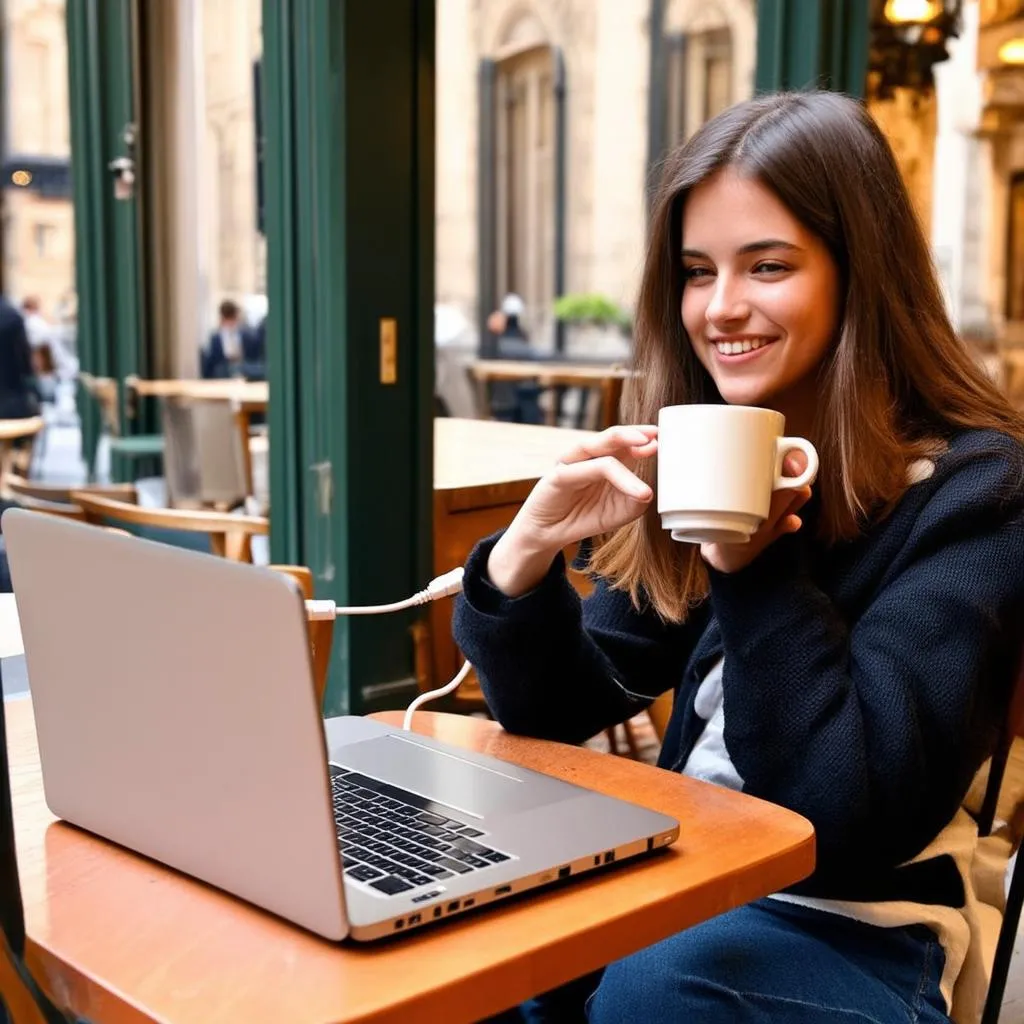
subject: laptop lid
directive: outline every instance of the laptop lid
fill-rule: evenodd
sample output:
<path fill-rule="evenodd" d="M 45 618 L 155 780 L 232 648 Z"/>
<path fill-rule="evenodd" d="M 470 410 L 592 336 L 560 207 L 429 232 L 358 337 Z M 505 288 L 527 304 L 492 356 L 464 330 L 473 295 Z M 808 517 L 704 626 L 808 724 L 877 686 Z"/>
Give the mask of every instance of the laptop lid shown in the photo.
<path fill-rule="evenodd" d="M 329 938 L 341 939 L 348 931 L 329 787 L 323 726 L 314 693 L 303 603 L 294 582 L 280 574 L 26 510 L 10 509 L 2 520 L 22 630 L 47 803 L 55 815 L 235 894 Z"/>

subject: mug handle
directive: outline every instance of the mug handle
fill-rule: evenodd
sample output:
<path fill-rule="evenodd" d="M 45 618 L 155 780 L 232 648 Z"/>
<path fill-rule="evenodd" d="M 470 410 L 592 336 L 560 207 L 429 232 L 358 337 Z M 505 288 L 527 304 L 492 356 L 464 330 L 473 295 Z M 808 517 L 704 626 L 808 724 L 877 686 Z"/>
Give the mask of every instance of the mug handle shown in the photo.
<path fill-rule="evenodd" d="M 811 442 L 805 439 L 797 437 L 782 437 L 777 439 L 776 445 L 778 470 L 774 484 L 773 490 L 797 489 L 813 482 L 816 476 L 819 466 L 819 461 L 817 451 Z M 786 455 L 793 450 L 803 451 L 807 460 L 807 466 L 804 472 L 794 478 L 782 474 L 782 465 Z"/>

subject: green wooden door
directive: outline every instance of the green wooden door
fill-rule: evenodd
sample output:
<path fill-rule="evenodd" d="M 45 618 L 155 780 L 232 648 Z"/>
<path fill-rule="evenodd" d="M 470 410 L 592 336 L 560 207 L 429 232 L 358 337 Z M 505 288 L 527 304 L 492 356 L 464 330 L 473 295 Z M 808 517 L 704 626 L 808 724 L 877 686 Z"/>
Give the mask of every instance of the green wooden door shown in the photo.
<path fill-rule="evenodd" d="M 428 0 L 264 0 L 264 48 L 268 270 L 268 376 L 270 381 L 271 545 L 273 561 L 307 564 L 314 572 L 318 595 L 346 604 L 386 603 L 419 591 L 431 574 L 433 334 L 433 89 L 434 5 Z M 326 705 L 332 714 L 404 702 L 413 690 L 412 614 L 339 620 L 336 631 Z M 381 350 L 393 341 L 395 374 L 386 373 Z"/>
<path fill-rule="evenodd" d="M 78 298 L 78 344 L 82 370 L 121 381 L 128 374 L 147 374 L 149 359 L 142 332 L 142 298 L 140 264 L 139 167 L 134 167 L 135 186 L 116 197 L 113 161 L 134 160 L 139 133 L 135 81 L 136 43 L 135 0 L 67 0 L 71 153 L 76 245 L 76 283 Z M 96 403 L 80 393 L 79 404 L 83 427 L 83 457 L 91 461 L 100 427 Z M 126 424 L 122 387 L 120 421 Z"/>
<path fill-rule="evenodd" d="M 814 88 L 831 89 L 862 97 L 865 91 L 868 62 L 869 0 L 757 0 L 757 45 L 756 88 L 758 92 Z"/>

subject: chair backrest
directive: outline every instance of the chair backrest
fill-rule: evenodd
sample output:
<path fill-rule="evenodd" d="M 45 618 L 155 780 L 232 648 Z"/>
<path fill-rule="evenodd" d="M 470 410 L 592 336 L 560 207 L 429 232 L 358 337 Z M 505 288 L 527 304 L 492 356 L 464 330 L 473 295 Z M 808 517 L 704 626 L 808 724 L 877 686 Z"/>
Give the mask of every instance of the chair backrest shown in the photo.
<path fill-rule="evenodd" d="M 98 403 L 104 428 L 112 436 L 120 436 L 120 420 L 118 408 L 118 385 L 115 379 L 108 377 L 99 377 L 86 372 L 79 372 L 78 378 L 86 393 Z"/>
<path fill-rule="evenodd" d="M 162 410 L 165 445 L 164 459 L 169 503 L 175 508 L 193 508 L 213 505 L 233 508 L 243 502 L 248 493 L 248 475 L 242 437 L 234 404 L 228 401 L 204 400 L 193 401 L 170 398 L 163 402 Z"/>
<path fill-rule="evenodd" d="M 1007 710 L 996 746 L 991 758 L 984 795 L 978 817 L 979 835 L 986 836 L 991 832 L 995 818 L 996 809 L 1010 751 L 1014 738 L 1020 733 L 1024 722 L 1024 650 L 1023 648 L 1014 685 L 1011 691 Z"/>
<path fill-rule="evenodd" d="M 318 701 L 318 706 L 322 707 L 325 694 L 333 639 L 334 619 L 309 619 L 306 624 L 311 651 L 314 683 Z M 296 565 L 270 565 L 270 569 L 289 576 L 297 582 L 305 600 L 311 600 L 314 596 L 314 582 L 312 572 L 308 567 Z"/>
<path fill-rule="evenodd" d="M 178 543 L 166 534 L 176 534 L 187 541 L 188 535 L 204 535 L 208 538 L 209 552 L 238 561 L 251 561 L 251 537 L 257 535 L 268 535 L 270 521 L 264 517 L 240 515 L 202 510 L 190 510 L 146 507 L 95 496 L 84 491 L 72 490 L 72 501 L 83 509 L 87 522 L 105 525 L 118 525 L 138 534 L 172 543 Z"/>
<path fill-rule="evenodd" d="M 74 488 L 69 486 L 37 483 L 11 474 L 7 479 L 8 488 L 17 505 L 30 510 L 83 522 L 88 521 L 84 510 L 70 498 Z M 109 497 L 135 504 L 138 495 L 133 484 L 116 484 L 111 485 L 88 485 L 77 489 L 82 492 L 101 497 Z"/>
<path fill-rule="evenodd" d="M 68 505 L 72 504 L 71 495 L 73 491 L 135 504 L 137 500 L 137 491 L 135 485 L 127 483 L 102 485 L 91 484 L 76 486 L 32 481 L 11 473 L 6 482 L 11 493 L 21 504 L 24 499 L 33 499 L 46 502 Z"/>

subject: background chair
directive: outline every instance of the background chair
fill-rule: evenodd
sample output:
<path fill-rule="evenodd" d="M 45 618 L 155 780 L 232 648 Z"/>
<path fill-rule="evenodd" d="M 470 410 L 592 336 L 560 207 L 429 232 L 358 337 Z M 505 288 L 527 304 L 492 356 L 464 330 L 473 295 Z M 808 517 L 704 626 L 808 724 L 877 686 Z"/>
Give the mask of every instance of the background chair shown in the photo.
<path fill-rule="evenodd" d="M 134 504 L 137 500 L 135 485 L 127 484 L 103 485 L 88 485 L 78 488 L 62 485 L 44 484 L 26 480 L 20 477 L 10 477 L 9 482 L 10 497 L 22 508 L 83 522 L 88 521 L 83 508 L 71 499 L 72 491 L 76 489 L 88 494 L 103 497 L 108 497 Z"/>
<path fill-rule="evenodd" d="M 307 632 L 311 651 L 313 678 L 318 705 L 322 709 L 326 688 L 335 619 L 307 619 Z M 308 567 L 292 565 L 270 565 L 269 569 L 289 576 L 297 582 L 305 600 L 312 600 L 314 596 L 314 582 L 312 572 Z"/>
<path fill-rule="evenodd" d="M 99 497 L 105 497 L 131 504 L 137 503 L 137 491 L 134 484 L 92 484 L 76 486 L 46 483 L 29 480 L 21 476 L 12 474 L 7 479 L 8 490 L 13 500 L 25 507 L 33 507 L 33 502 L 41 502 L 49 505 L 68 506 L 70 510 L 79 509 L 74 504 L 71 497 L 73 491 Z"/>
<path fill-rule="evenodd" d="M 990 895 L 987 907 L 1003 911 L 991 956 L 990 981 L 981 1024 L 995 1024 L 999 1020 L 1010 964 L 1024 904 L 1024 873 L 1020 848 L 1024 824 L 1021 820 L 997 822 L 996 812 L 1014 739 L 1019 734 L 1024 723 L 1024 651 L 997 745 L 988 765 L 980 807 L 976 814 L 979 832 L 980 863 L 989 862 L 989 870 L 997 874 L 999 884 Z M 1015 858 L 1006 893 L 1005 887 L 1006 875 L 1010 860 Z M 970 811 L 976 801 L 970 793 L 965 803 Z M 1005 891 L 1005 901 L 1001 908 L 998 904 Z"/>
<path fill-rule="evenodd" d="M 94 524 L 118 526 L 135 535 L 181 547 L 186 547 L 243 562 L 252 562 L 251 537 L 269 535 L 269 520 L 265 517 L 242 515 L 203 510 L 189 510 L 145 507 L 94 495 L 84 490 L 72 490 L 71 500 L 83 510 L 86 521 Z"/>
<path fill-rule="evenodd" d="M 165 447 L 165 475 L 169 505 L 176 508 L 197 508 L 210 507 L 229 509 L 241 505 L 252 492 L 251 463 L 248 454 L 248 419 L 229 401 L 207 400 L 193 401 L 168 397 L 161 405 Z"/>
<path fill-rule="evenodd" d="M 100 443 L 106 443 L 110 454 L 110 476 L 116 483 L 135 479 L 140 475 L 138 471 L 140 465 L 151 464 L 154 468 L 162 462 L 164 447 L 164 438 L 158 434 L 123 435 L 120 422 L 118 384 L 113 378 L 96 376 L 82 371 L 77 376 L 83 389 L 99 407 L 103 432 L 91 457 L 90 474 L 95 478 L 98 474 Z"/>
<path fill-rule="evenodd" d="M 35 462 L 37 441 L 44 428 L 44 419 L 40 416 L 0 421 L 0 495 L 6 494 L 6 485 L 7 477 L 20 469 L 27 477 L 32 475 Z"/>

